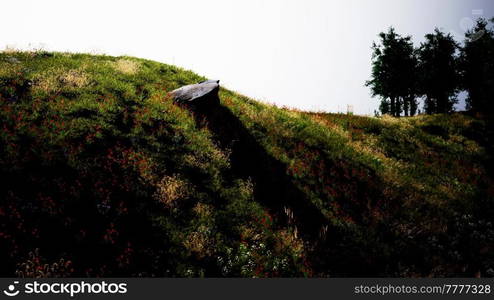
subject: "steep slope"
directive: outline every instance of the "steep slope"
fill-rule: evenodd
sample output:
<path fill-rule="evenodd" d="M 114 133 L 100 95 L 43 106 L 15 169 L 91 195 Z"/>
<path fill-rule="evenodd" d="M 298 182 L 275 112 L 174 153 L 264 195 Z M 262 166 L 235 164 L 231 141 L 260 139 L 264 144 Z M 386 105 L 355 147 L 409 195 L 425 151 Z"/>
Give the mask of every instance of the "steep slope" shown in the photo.
<path fill-rule="evenodd" d="M 403 119 L 363 117 L 293 111 L 259 103 L 224 89 L 220 90 L 221 106 L 209 112 L 195 113 L 173 103 L 167 93 L 173 89 L 205 79 L 190 72 L 171 66 L 137 58 L 38 52 L 0 53 L 0 175 L 4 178 L 0 184 L 0 257 L 3 276 L 394 276 L 470 276 L 480 271 L 482 275 L 492 275 L 494 246 L 492 170 L 487 169 L 492 155 L 492 130 L 487 122 L 462 114 L 425 116 Z"/>

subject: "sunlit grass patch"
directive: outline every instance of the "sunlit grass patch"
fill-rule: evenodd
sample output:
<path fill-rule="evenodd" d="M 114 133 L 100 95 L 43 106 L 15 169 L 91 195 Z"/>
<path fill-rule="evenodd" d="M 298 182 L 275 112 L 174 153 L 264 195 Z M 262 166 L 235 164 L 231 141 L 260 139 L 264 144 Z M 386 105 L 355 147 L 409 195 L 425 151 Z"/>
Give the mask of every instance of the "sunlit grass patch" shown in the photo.
<path fill-rule="evenodd" d="M 34 74 L 33 79 L 33 87 L 34 91 L 41 91 L 45 93 L 56 93 L 61 91 L 64 89 L 78 89 L 86 87 L 90 84 L 90 78 L 88 74 L 81 70 L 73 69 L 67 70 L 63 68 L 53 68 Z"/>
<path fill-rule="evenodd" d="M 119 59 L 113 63 L 113 67 L 118 71 L 128 75 L 133 75 L 137 73 L 139 71 L 140 67 L 140 63 L 137 62 L 129 59 L 120 58 L 122 59 Z"/>
<path fill-rule="evenodd" d="M 165 176 L 157 183 L 155 197 L 157 200 L 167 207 L 172 207 L 177 205 L 177 201 L 184 198 L 188 196 L 190 192 L 190 188 L 187 182 L 178 178 L 177 176 Z"/>

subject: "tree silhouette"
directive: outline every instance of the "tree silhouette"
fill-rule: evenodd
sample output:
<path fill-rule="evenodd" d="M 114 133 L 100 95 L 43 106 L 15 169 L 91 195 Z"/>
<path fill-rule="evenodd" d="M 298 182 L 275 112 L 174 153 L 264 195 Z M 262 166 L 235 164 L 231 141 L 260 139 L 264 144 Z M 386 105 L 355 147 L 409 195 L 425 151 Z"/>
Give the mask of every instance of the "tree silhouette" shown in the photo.
<path fill-rule="evenodd" d="M 420 81 L 419 79 L 420 93 L 425 96 L 424 108 L 426 113 L 430 114 L 435 113 L 447 113 L 454 110 L 454 104 L 457 103 L 457 95 L 459 91 L 459 87 L 460 79 L 458 71 L 458 62 L 457 55 L 459 46 L 451 34 L 445 34 L 436 28 L 434 33 L 425 35 L 426 42 L 422 43 L 418 51 Z"/>
<path fill-rule="evenodd" d="M 417 104 L 415 100 L 417 67 L 417 60 L 410 36 L 401 37 L 391 26 L 387 33 L 383 32 L 379 34 L 380 40 L 380 44 L 373 43 L 372 47 L 373 51 L 371 80 L 367 81 L 365 85 L 371 87 L 372 96 L 380 96 L 381 100 L 380 110 L 382 114 L 389 114 L 399 117 L 403 111 L 406 116 L 415 114 Z"/>
<path fill-rule="evenodd" d="M 477 22 L 476 26 L 471 30 L 466 33 L 465 38 L 464 46 L 461 52 L 461 62 L 462 86 L 468 93 L 467 104 L 467 108 L 477 112 L 481 112 L 485 114 L 494 114 L 493 102 L 494 100 L 494 31 L 488 26 L 489 24 L 486 20 L 481 18 Z M 494 23 L 494 19 L 491 19 L 491 23 Z"/>

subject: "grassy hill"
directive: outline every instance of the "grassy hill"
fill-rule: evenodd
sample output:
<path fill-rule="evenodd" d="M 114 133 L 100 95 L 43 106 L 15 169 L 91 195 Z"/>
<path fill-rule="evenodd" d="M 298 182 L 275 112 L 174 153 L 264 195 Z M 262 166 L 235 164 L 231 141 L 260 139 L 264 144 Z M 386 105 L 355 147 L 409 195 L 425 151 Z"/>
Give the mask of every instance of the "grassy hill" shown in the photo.
<path fill-rule="evenodd" d="M 378 118 L 294 111 L 260 103 L 225 89 L 220 89 L 221 107 L 207 113 L 196 113 L 173 103 L 167 92 L 184 85 L 198 82 L 205 78 L 176 67 L 138 58 L 40 52 L 5 52 L 0 54 L 0 271 L 2 276 L 235 276 L 255 277 L 300 276 L 474 276 L 494 276 L 494 174 L 492 168 L 493 130 L 490 122 L 460 113 L 396 119 L 389 117 Z"/>

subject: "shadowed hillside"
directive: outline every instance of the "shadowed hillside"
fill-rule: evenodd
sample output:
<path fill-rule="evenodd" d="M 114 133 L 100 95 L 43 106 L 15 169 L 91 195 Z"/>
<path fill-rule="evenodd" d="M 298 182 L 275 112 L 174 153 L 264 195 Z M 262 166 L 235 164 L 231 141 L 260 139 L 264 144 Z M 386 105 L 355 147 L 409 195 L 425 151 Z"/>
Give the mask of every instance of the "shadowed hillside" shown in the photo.
<path fill-rule="evenodd" d="M 187 71 L 171 66 L 137 58 L 42 52 L 5 52 L 0 54 L 0 211 L 0 256 L 2 276 L 149 276 L 205 277 L 395 276 L 494 276 L 493 170 L 487 168 L 492 162 L 493 129 L 491 123 L 465 114 L 433 115 L 398 119 L 389 117 L 377 118 L 294 111 L 263 104 L 224 89 L 220 90 L 220 106 L 201 112 L 195 112 L 173 102 L 168 94 L 172 89 L 206 79 Z"/>

